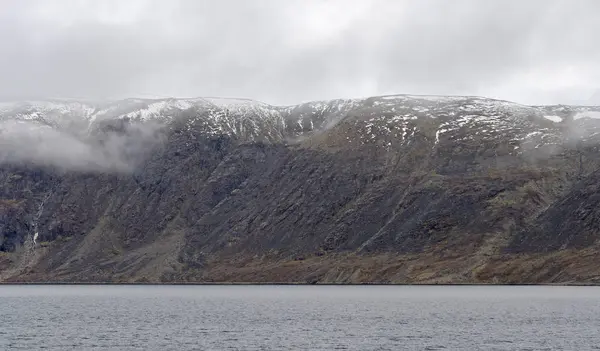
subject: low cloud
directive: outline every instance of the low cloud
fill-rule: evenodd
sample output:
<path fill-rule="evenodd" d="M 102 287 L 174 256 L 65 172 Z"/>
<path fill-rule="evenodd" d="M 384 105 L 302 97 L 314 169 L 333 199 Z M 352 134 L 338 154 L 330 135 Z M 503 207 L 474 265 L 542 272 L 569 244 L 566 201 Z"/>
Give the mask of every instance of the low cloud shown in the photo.
<path fill-rule="evenodd" d="M 0 164 L 29 164 L 37 166 L 48 167 L 66 171 L 126 172 L 131 172 L 148 154 L 151 150 L 162 142 L 164 136 L 160 125 L 152 123 L 136 124 L 125 124 L 116 128 L 110 128 L 99 130 L 92 135 L 83 137 L 34 122 L 22 121 L 5 121 L 0 123 Z"/>

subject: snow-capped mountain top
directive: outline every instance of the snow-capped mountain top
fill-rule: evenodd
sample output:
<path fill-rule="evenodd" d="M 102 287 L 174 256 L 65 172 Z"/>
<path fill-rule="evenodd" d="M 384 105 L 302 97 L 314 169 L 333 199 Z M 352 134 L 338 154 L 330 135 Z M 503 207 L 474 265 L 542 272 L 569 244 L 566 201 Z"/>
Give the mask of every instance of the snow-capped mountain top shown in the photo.
<path fill-rule="evenodd" d="M 88 101 L 82 102 L 66 100 L 30 101 L 8 102 L 0 102 L 0 118 L 5 119 L 36 120 L 52 124 L 66 117 L 82 119 L 91 121 L 114 118 L 127 118 L 144 120 L 155 119 L 163 119 L 169 115 L 168 111 L 179 111 L 188 109 L 192 107 L 217 108 L 231 109 L 243 111 L 249 111 L 258 107 L 269 107 L 269 105 L 251 100 L 245 99 L 213 98 L 176 99 L 172 98 L 166 99 L 140 99 L 136 98 L 105 102 L 99 101 L 94 102 Z"/>
<path fill-rule="evenodd" d="M 131 99 L 129 100 L 119 101 L 111 104 L 105 108 L 92 115 L 90 120 L 93 122 L 99 120 L 118 118 L 120 119 L 127 118 L 135 120 L 146 121 L 156 119 L 168 119 L 171 113 L 187 109 L 194 106 L 186 100 L 173 99 L 157 100 L 147 100 Z"/>
<path fill-rule="evenodd" d="M 481 143 L 508 144 L 515 154 L 520 154 L 523 149 L 532 150 L 560 144 L 575 137 L 587 141 L 600 141 L 600 120 L 594 118 L 600 115 L 600 107 L 560 106 L 530 106 L 499 100 L 467 96 L 433 96 L 393 95 L 351 101 L 350 111 L 342 118 L 347 126 L 343 130 L 344 135 L 336 144 L 346 143 L 358 146 L 371 144 L 388 149 L 397 146 L 410 145 L 418 135 L 429 142 L 432 148 L 443 148 L 449 145 Z"/>
<path fill-rule="evenodd" d="M 18 120 L 34 122 L 42 124 L 60 127 L 67 127 L 73 125 L 87 125 L 99 108 L 92 103 L 85 102 L 54 100 L 49 101 L 29 101 L 6 103 L 0 103 L 0 121 L 13 120 Z"/>
<path fill-rule="evenodd" d="M 414 136 L 419 134 L 431 139 L 434 146 L 444 141 L 458 142 L 477 139 L 492 140 L 505 139 L 517 142 L 532 142 L 536 148 L 541 145 L 560 143 L 565 136 L 565 127 L 584 139 L 596 135 L 596 124 L 600 124 L 600 108 L 577 106 L 529 106 L 506 101 L 473 96 L 388 95 L 368 98 L 317 101 L 291 106 L 273 106 L 262 102 L 246 99 L 206 97 L 179 99 L 129 99 L 104 102 L 74 101 L 70 100 L 30 101 L 0 104 L 0 121 L 12 120 L 25 121 L 71 130 L 76 133 L 90 130 L 103 121 L 125 119 L 140 123 L 152 121 L 168 125 L 179 118 L 185 118 L 189 130 L 214 135 L 230 135 L 250 141 L 259 139 L 274 142 L 282 141 L 334 129 L 341 124 L 351 123 L 357 136 L 349 135 L 350 129 L 345 129 L 348 142 L 369 143 L 379 139 L 386 139 L 385 145 L 409 143 Z"/>

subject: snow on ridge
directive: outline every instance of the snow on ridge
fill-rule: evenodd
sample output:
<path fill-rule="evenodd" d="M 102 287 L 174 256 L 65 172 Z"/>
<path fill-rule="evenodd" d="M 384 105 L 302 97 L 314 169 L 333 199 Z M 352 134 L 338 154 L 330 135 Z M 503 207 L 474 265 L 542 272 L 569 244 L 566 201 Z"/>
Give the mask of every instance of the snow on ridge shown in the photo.
<path fill-rule="evenodd" d="M 92 104 L 84 102 L 55 100 L 41 101 L 35 100 L 4 103 L 0 109 L 0 119 L 7 120 L 18 120 L 34 122 L 57 126 L 71 126 L 85 124 L 89 123 L 91 118 L 96 111 L 96 107 Z"/>
<path fill-rule="evenodd" d="M 16 109 L 18 113 L 22 110 L 21 114 L 29 111 L 45 113 L 58 113 L 64 115 L 75 112 L 79 112 L 79 116 L 86 117 L 92 114 L 95 108 L 92 104 L 74 101 L 57 101 L 53 100 L 43 101 L 32 100 L 28 101 L 12 102 L 2 103 L 0 106 L 2 112 L 9 112 Z"/>
<path fill-rule="evenodd" d="M 350 110 L 355 109 L 359 109 L 364 106 L 365 99 L 336 99 L 332 100 L 326 100 L 314 101 L 288 106 L 270 106 L 273 111 L 279 115 L 283 122 L 284 128 L 295 136 L 299 136 L 307 131 L 311 132 L 317 130 L 323 131 L 332 128 L 345 118 Z"/>
<path fill-rule="evenodd" d="M 542 127 L 527 117 L 536 116 L 540 118 L 544 115 L 542 109 L 503 100 L 472 96 L 391 95 L 391 96 L 374 97 L 373 105 L 377 107 L 377 117 L 366 119 L 361 124 L 365 135 L 373 139 L 375 133 L 387 138 L 388 142 L 406 144 L 410 143 L 411 136 L 407 136 L 407 131 L 421 129 L 423 125 L 428 126 L 425 130 L 430 130 L 428 125 L 435 124 L 435 130 L 425 132 L 430 135 L 434 147 L 442 142 L 446 137 L 452 140 L 475 140 L 481 138 L 485 140 L 507 138 L 510 134 L 520 141 L 528 138 L 527 133 L 533 130 L 537 130 Z M 544 130 L 542 135 L 556 133 Z M 433 122 L 429 119 L 438 120 Z"/>
<path fill-rule="evenodd" d="M 517 115 L 525 113 L 539 114 L 539 110 L 533 107 L 509 101 L 485 98 L 473 98 L 473 107 L 479 108 L 483 107 L 485 112 L 495 111 L 506 112 Z"/>
<path fill-rule="evenodd" d="M 194 105 L 186 100 L 173 100 L 169 99 L 150 103 L 147 107 L 143 108 L 121 115 L 120 118 L 126 118 L 139 119 L 143 121 L 146 121 L 153 118 L 163 117 L 162 114 L 168 110 L 172 109 L 183 110 L 190 108 Z"/>
<path fill-rule="evenodd" d="M 315 112 L 319 114 L 327 113 L 335 120 L 341 118 L 344 111 L 354 108 L 361 108 L 367 99 L 342 99 L 322 101 L 317 101 L 286 107 L 273 106 L 259 101 L 241 98 L 201 97 L 178 99 L 173 98 L 161 99 L 127 99 L 95 104 L 96 105 L 80 103 L 73 101 L 63 101 L 25 102 L 25 106 L 31 107 L 32 111 L 27 111 L 31 118 L 37 118 L 36 113 L 46 114 L 45 111 L 63 114 L 74 114 L 87 119 L 91 124 L 100 118 L 132 118 L 144 121 L 151 119 L 164 117 L 166 111 L 183 110 L 193 107 L 204 108 L 209 107 L 229 110 L 238 114 L 255 113 L 259 116 L 289 114 L 297 108 L 308 106 Z M 444 102 L 459 102 L 468 99 L 470 103 L 457 107 L 467 111 L 473 109 L 478 109 L 482 106 L 489 108 L 508 107 L 513 108 L 521 106 L 515 104 L 498 100 L 464 96 L 412 95 L 392 95 L 374 98 L 387 100 L 398 99 L 404 100 L 411 99 Z M 411 106 L 416 113 L 434 116 L 436 112 L 424 106 Z M 5 110 L 15 106 L 12 104 L 3 104 Z M 307 116 L 302 118 L 312 121 L 312 117 Z"/>
<path fill-rule="evenodd" d="M 395 95 L 386 95 L 378 97 L 384 100 L 395 100 L 404 99 L 402 100 L 411 99 L 424 100 L 434 102 L 451 102 L 460 101 L 468 99 L 475 98 L 474 96 L 455 96 L 447 95 L 449 96 L 441 95 L 425 95 L 403 94 L 399 94 Z"/>
<path fill-rule="evenodd" d="M 191 101 L 204 101 L 215 105 L 221 107 L 247 106 L 250 107 L 255 106 L 268 107 L 272 105 L 259 101 L 246 98 L 222 97 L 197 97 L 199 98 L 185 99 Z"/>
<path fill-rule="evenodd" d="M 19 103 L 0 103 L 0 116 L 15 116 L 22 120 L 36 120 L 53 125 L 68 125 L 61 122 L 72 123 L 73 117 L 85 117 L 89 128 L 97 119 L 126 118 L 141 121 L 157 120 L 166 123 L 179 112 L 192 108 L 200 113 L 190 119 L 190 123 L 201 123 L 211 134 L 232 134 L 256 137 L 261 133 L 268 133 L 274 139 L 283 137 L 284 133 L 299 134 L 330 128 L 348 116 L 365 122 L 365 138 L 374 139 L 378 136 L 396 138 L 400 142 L 410 143 L 411 136 L 421 127 L 421 123 L 437 125 L 430 135 L 437 145 L 448 138 L 453 140 L 464 132 L 457 131 L 465 126 L 474 130 L 466 138 L 485 135 L 485 138 L 500 138 L 513 133 L 516 139 L 526 138 L 527 132 L 541 128 L 537 123 L 546 119 L 556 123 L 564 121 L 558 108 L 537 106 L 529 106 L 502 100 L 469 96 L 407 95 L 390 95 L 363 99 L 344 99 L 317 101 L 286 107 L 274 106 L 250 99 L 207 97 L 176 99 L 127 99 L 94 104 L 71 101 L 32 101 Z M 589 117 L 600 119 L 600 112 L 574 109 L 578 112 L 574 119 Z M 524 116 L 536 116 L 536 123 L 529 122 Z M 437 121 L 416 121 L 426 117 L 440 119 Z M 545 131 L 544 135 L 554 133 Z"/>
<path fill-rule="evenodd" d="M 344 107 L 353 106 L 359 103 L 362 103 L 367 99 L 358 98 L 354 99 L 344 99 L 322 100 L 311 101 L 293 105 L 282 105 L 278 106 L 272 105 L 266 105 L 280 110 L 289 112 L 294 110 L 298 108 L 310 107 L 316 110 L 325 110 L 330 108 L 334 110 L 341 111 Z"/>

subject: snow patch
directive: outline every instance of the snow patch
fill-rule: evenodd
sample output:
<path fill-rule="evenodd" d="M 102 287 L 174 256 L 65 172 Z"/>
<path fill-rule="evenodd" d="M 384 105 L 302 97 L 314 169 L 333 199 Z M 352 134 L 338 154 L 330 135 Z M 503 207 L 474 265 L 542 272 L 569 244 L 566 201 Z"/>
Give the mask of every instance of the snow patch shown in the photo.
<path fill-rule="evenodd" d="M 436 140 L 435 139 L 435 144 L 438 144 L 439 142 L 439 138 L 440 134 L 444 133 L 448 131 L 448 129 L 438 129 L 438 131 L 437 131 L 435 136 Z"/>
<path fill-rule="evenodd" d="M 563 119 L 561 117 L 553 115 L 545 115 L 544 118 L 557 123 L 562 122 Z"/>
<path fill-rule="evenodd" d="M 161 117 L 163 113 L 171 109 L 184 110 L 192 107 L 194 105 L 186 100 L 166 100 L 162 101 L 156 102 L 150 104 L 145 108 L 130 112 L 121 116 L 121 118 L 127 117 L 130 118 L 138 118 L 141 120 L 146 121 L 153 118 Z"/>
<path fill-rule="evenodd" d="M 525 139 L 528 139 L 536 135 L 544 134 L 540 131 L 533 131 L 535 132 L 531 132 L 526 135 L 525 134 Z"/>

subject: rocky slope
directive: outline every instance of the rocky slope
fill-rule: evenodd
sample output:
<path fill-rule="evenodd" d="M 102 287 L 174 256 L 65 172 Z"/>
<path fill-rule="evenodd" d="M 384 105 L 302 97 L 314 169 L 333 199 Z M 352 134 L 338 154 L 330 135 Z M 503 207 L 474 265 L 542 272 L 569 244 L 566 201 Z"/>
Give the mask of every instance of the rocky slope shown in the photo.
<path fill-rule="evenodd" d="M 597 283 L 600 271 L 594 263 L 598 257 L 597 181 L 600 177 L 600 108 L 577 106 L 527 106 L 487 98 L 395 95 L 360 99 L 313 102 L 284 108 L 249 100 L 210 98 L 92 102 L 72 101 L 38 101 L 0 104 L 0 281 L 296 282 L 549 283 Z"/>

